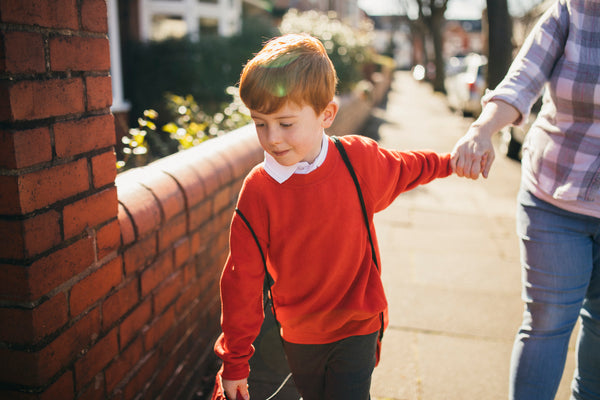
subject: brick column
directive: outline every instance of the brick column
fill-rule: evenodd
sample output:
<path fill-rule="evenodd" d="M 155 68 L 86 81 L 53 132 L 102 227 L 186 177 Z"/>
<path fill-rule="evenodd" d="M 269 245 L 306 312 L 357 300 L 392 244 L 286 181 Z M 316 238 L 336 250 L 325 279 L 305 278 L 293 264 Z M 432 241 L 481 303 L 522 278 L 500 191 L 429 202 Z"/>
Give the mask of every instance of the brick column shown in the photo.
<path fill-rule="evenodd" d="M 0 398 L 39 399 L 62 399 L 103 397 L 104 384 L 98 372 L 117 354 L 117 334 L 112 330 L 102 330 L 100 302 L 123 278 L 122 260 L 118 252 L 120 233 L 117 217 L 117 196 L 115 185 L 114 123 L 110 112 L 111 88 L 106 0 L 0 0 Z"/>

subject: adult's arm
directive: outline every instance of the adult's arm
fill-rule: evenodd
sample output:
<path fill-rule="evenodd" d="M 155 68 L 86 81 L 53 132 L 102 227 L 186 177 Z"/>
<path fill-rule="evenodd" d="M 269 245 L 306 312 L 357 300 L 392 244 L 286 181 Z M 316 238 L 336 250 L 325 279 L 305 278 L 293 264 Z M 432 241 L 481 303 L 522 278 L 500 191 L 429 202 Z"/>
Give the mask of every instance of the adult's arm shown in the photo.
<path fill-rule="evenodd" d="M 531 107 L 540 95 L 544 86 L 548 81 L 556 63 L 563 53 L 569 30 L 570 17 L 569 8 L 569 0 L 559 0 L 546 11 L 527 38 L 502 82 L 494 90 L 487 93 L 482 100 L 484 107 L 480 116 L 471 126 L 467 132 L 455 145 L 451 164 L 457 175 L 477 179 L 480 172 L 486 179 L 495 157 L 491 139 L 494 133 L 511 124 L 518 125 L 527 120 Z"/>

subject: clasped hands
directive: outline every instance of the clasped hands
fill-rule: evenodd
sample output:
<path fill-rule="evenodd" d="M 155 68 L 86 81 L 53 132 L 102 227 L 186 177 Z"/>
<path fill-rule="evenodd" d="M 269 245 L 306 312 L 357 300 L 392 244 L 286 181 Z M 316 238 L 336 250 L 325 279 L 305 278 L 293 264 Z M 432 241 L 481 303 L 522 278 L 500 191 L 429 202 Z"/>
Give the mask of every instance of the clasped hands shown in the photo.
<path fill-rule="evenodd" d="M 451 166 L 454 172 L 460 177 L 464 177 L 476 180 L 480 174 L 487 179 L 492 164 L 495 158 L 494 148 L 491 139 L 491 135 L 484 134 L 480 131 L 478 126 L 472 125 L 464 136 L 458 140 L 452 152 L 451 161 Z"/>

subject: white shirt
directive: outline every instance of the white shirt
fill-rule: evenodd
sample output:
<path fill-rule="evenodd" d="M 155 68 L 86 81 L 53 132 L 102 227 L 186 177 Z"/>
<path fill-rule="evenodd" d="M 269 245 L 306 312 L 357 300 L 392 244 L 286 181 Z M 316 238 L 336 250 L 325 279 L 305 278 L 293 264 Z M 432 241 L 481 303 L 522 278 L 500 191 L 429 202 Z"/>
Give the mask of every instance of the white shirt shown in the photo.
<path fill-rule="evenodd" d="M 286 181 L 294 174 L 307 174 L 315 170 L 322 165 L 326 158 L 329 143 L 328 136 L 323 132 L 322 144 L 320 153 L 312 163 L 302 161 L 290 166 L 285 166 L 280 164 L 269 154 L 265 151 L 264 169 L 268 174 L 280 184 Z"/>

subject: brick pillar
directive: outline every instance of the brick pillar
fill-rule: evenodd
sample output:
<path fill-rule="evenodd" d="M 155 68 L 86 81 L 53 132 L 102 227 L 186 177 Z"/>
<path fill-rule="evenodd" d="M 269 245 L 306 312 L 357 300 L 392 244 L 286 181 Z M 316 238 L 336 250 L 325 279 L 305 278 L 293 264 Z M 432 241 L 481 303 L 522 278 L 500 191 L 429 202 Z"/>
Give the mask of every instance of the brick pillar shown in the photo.
<path fill-rule="evenodd" d="M 0 0 L 0 398 L 43 399 L 102 398 L 104 385 L 99 371 L 117 354 L 117 336 L 114 330 L 102 329 L 100 302 L 122 279 L 122 261 L 118 253 L 120 234 L 117 218 L 117 196 L 115 185 L 114 123 L 110 111 L 111 89 L 106 0 Z"/>

